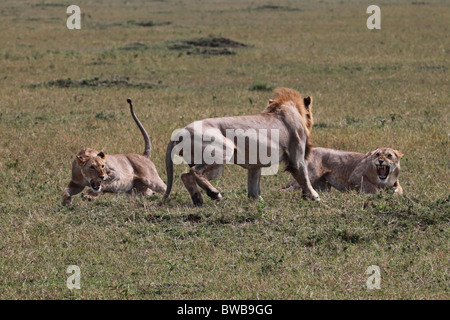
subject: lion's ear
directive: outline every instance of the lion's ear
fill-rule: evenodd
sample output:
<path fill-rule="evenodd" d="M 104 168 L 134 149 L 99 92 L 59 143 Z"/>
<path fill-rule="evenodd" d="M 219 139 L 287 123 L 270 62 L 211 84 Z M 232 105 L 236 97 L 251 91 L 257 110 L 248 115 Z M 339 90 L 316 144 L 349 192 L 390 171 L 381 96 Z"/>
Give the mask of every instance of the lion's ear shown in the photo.
<path fill-rule="evenodd" d="M 77 155 L 76 158 L 77 161 L 80 166 L 84 165 L 86 163 L 87 159 L 87 158 L 82 157 L 81 155 Z"/>
<path fill-rule="evenodd" d="M 306 96 L 308 97 L 304 98 L 304 104 L 306 108 L 306 109 L 310 109 L 312 106 L 313 98 L 310 96 Z"/>
<path fill-rule="evenodd" d="M 394 152 L 398 158 L 400 158 L 404 156 L 404 154 L 397 150 L 394 150 Z"/>
<path fill-rule="evenodd" d="M 105 154 L 102 152 L 101 152 L 96 155 L 102 159 L 105 159 Z"/>

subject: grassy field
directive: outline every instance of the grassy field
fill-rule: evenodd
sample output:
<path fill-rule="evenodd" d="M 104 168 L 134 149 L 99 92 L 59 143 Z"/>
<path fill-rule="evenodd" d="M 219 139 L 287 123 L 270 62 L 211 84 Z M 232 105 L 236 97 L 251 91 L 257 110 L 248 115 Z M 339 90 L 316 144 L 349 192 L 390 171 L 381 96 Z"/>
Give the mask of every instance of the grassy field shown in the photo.
<path fill-rule="evenodd" d="M 0 299 L 449 299 L 449 250 L 450 194 L 449 190 L 450 4 L 445 0 L 407 1 L 281 1 L 259 0 L 76 1 L 82 12 L 81 30 L 67 30 L 66 0 L 2 1 L 0 5 Z M 132 97 L 137 114 L 149 132 L 153 146 L 152 160 L 165 181 L 164 153 L 172 131 L 200 118 L 259 113 L 271 96 L 271 88 L 287 86 L 314 97 L 314 145 L 363 152 L 383 145 L 403 151 L 401 181 L 406 196 L 396 199 L 389 194 L 321 193 L 321 204 L 303 200 L 297 192 L 279 192 L 279 188 L 291 180 L 287 172 L 261 178 L 264 203 L 246 199 L 246 171 L 236 166 L 227 166 L 222 177 L 214 182 L 225 197 L 219 204 L 205 198 L 205 206 L 195 209 L 179 178 L 186 168 L 177 165 L 173 193 L 166 205 L 159 205 L 161 197 L 131 198 L 121 195 L 105 195 L 92 204 L 75 197 L 72 206 L 61 206 L 61 192 L 70 179 L 71 160 L 81 147 L 88 146 L 109 153 L 143 152 L 144 142 L 130 115 L 125 98 Z M 381 269 L 381 290 L 367 290 L 365 270 L 372 264 Z M 373 3 L 381 7 L 381 30 L 368 30 L 366 8 Z M 81 290 L 68 290 L 66 269 L 71 264 L 81 268 Z M 223 39 L 230 39 L 246 46 L 238 46 Z"/>

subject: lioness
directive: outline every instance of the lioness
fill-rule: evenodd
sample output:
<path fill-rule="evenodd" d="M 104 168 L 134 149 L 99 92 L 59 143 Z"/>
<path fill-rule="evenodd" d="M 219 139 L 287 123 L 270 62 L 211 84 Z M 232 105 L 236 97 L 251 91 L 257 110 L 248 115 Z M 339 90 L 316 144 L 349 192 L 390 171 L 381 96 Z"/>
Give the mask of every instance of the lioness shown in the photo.
<path fill-rule="evenodd" d="M 63 204 L 70 204 L 72 196 L 78 194 L 87 186 L 91 187 L 85 196 L 84 194 L 82 199 L 93 200 L 103 192 L 110 193 L 121 193 L 145 195 L 152 195 L 154 191 L 162 193 L 166 190 L 166 186 L 159 176 L 154 164 L 150 159 L 151 151 L 151 144 L 147 133 L 134 113 L 133 107 L 131 99 L 126 99 L 130 106 L 130 111 L 133 118 L 141 132 L 145 141 L 145 149 L 143 155 L 133 154 L 121 154 L 107 155 L 90 148 L 84 148 L 77 154 L 72 166 L 72 179 L 63 191 L 62 196 L 62 200 Z"/>
<path fill-rule="evenodd" d="M 381 189 L 393 189 L 395 194 L 401 195 L 403 191 L 399 183 L 400 163 L 400 158 L 404 155 L 400 152 L 390 148 L 379 148 L 365 154 L 361 153 L 342 151 L 324 148 L 314 148 L 308 161 L 308 170 L 311 183 L 314 189 L 321 191 L 329 191 L 332 186 L 340 191 L 357 190 L 367 193 L 375 193 Z M 294 179 L 282 189 L 302 189 Z"/>
<path fill-rule="evenodd" d="M 275 163 L 284 162 L 292 175 L 310 198 L 319 200 L 319 195 L 311 186 L 306 165 L 306 160 L 311 148 L 309 137 L 313 123 L 311 97 L 302 98 L 297 91 L 286 88 L 278 88 L 274 91 L 275 97 L 263 111 L 259 114 L 247 116 L 238 116 L 206 119 L 194 122 L 178 132 L 188 133 L 182 136 L 182 141 L 177 140 L 179 136 L 172 137 L 166 152 L 167 188 L 163 201 L 168 197 L 172 189 L 173 177 L 173 154 L 181 155 L 190 167 L 190 171 L 181 175 L 182 182 L 189 192 L 195 206 L 203 205 L 203 200 L 197 185 L 204 189 L 209 197 L 215 200 L 219 200 L 223 197 L 218 190 L 212 186 L 209 181 L 220 175 L 223 170 L 225 162 L 237 164 L 248 170 L 247 186 L 249 198 L 260 198 L 260 176 L 262 167 L 269 167 Z M 263 161 L 260 153 L 252 152 L 253 143 L 260 148 L 269 148 L 275 160 L 269 163 Z M 207 161 L 203 155 L 207 154 L 214 155 L 214 161 Z M 196 156 L 196 151 L 200 151 L 200 157 Z M 231 131 L 234 138 L 228 138 Z M 270 137 L 266 134 L 270 130 Z"/>

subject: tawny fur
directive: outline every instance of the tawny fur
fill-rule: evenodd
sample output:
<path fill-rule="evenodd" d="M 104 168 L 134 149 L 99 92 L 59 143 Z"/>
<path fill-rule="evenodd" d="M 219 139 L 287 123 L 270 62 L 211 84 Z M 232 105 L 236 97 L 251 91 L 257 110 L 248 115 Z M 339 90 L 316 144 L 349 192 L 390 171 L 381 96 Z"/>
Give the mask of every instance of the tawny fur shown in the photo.
<path fill-rule="evenodd" d="M 275 129 L 279 134 L 279 145 L 276 146 L 279 153 L 278 162 L 284 162 L 288 170 L 305 190 L 306 195 L 315 200 L 320 200 L 317 192 L 311 187 L 306 166 L 306 158 L 311 149 L 310 136 L 313 123 L 312 110 L 312 97 L 303 98 L 297 91 L 286 88 L 279 88 L 274 91 L 275 98 L 269 101 L 269 105 L 259 114 L 247 116 L 237 116 L 205 119 L 192 123 L 183 129 L 189 132 L 191 144 L 175 141 L 169 143 L 166 154 L 166 167 L 168 178 L 168 186 L 164 196 L 164 200 L 168 197 L 171 191 L 173 180 L 173 153 L 177 154 L 177 148 L 183 145 L 182 150 L 191 149 L 191 155 L 181 154 L 191 168 L 189 172 L 182 175 L 181 179 L 191 196 L 193 203 L 197 206 L 202 205 L 203 201 L 202 196 L 197 186 L 205 190 L 208 196 L 215 200 L 219 200 L 223 197 L 218 190 L 211 185 L 210 181 L 220 175 L 223 170 L 224 163 L 235 163 L 248 170 L 247 186 L 249 198 L 260 198 L 260 182 L 261 168 L 271 166 L 262 163 L 258 157 L 257 163 L 252 163 L 246 158 L 244 163 L 237 161 L 238 154 L 249 155 L 249 146 L 246 140 L 245 148 L 226 138 L 227 130 L 258 130 L 263 129 L 268 131 Z M 212 141 L 222 141 L 233 150 L 231 160 L 218 163 L 208 164 L 204 161 L 200 163 L 194 163 L 194 126 L 200 123 L 202 127 L 202 134 L 209 130 Z M 212 143 L 208 141 L 197 142 L 199 142 L 203 151 L 207 147 L 211 148 Z M 269 147 L 275 145 L 270 140 L 266 143 Z M 214 146 L 217 150 L 221 150 L 222 146 Z M 259 135 L 255 140 L 260 141 Z"/>
<path fill-rule="evenodd" d="M 142 195 L 152 195 L 154 191 L 160 193 L 164 193 L 166 189 L 166 185 L 161 179 L 158 174 L 154 163 L 150 160 L 151 150 L 151 144 L 147 133 L 135 115 L 132 104 L 131 99 L 128 99 L 131 114 L 142 134 L 145 142 L 145 149 L 143 155 L 135 154 L 115 154 L 107 155 L 90 148 L 84 148 L 78 152 L 75 159 L 72 164 L 72 176 L 71 180 L 62 193 L 62 204 L 70 204 L 73 196 L 79 193 L 86 187 L 91 187 L 86 195 L 81 196 L 86 200 L 93 200 L 98 197 L 101 193 L 122 193 Z"/>
<path fill-rule="evenodd" d="M 401 195 L 403 190 L 399 183 L 400 165 L 400 158 L 404 155 L 400 152 L 390 148 L 379 148 L 365 154 L 361 153 L 336 150 L 324 148 L 313 148 L 308 164 L 308 171 L 310 180 L 314 189 L 321 191 L 329 191 L 332 186 L 340 191 L 355 190 L 366 193 L 375 193 L 382 189 L 393 189 L 395 194 Z M 377 171 L 377 167 L 380 163 L 389 167 L 389 173 L 385 179 L 381 179 Z M 302 189 L 294 179 L 282 189 Z"/>

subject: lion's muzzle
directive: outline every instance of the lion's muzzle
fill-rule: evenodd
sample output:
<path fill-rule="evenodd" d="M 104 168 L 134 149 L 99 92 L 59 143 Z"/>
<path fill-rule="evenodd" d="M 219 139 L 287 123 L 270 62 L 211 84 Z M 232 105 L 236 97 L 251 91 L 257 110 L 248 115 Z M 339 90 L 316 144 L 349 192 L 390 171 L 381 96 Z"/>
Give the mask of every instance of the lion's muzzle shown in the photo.
<path fill-rule="evenodd" d="M 101 183 L 104 179 L 103 175 L 102 177 L 99 177 L 99 180 L 90 179 L 90 185 L 91 189 L 95 192 L 100 192 L 101 190 Z"/>
<path fill-rule="evenodd" d="M 383 181 L 387 179 L 388 176 L 390 171 L 390 167 L 385 161 L 379 160 L 378 159 L 378 163 L 376 165 L 377 174 L 379 179 Z"/>

